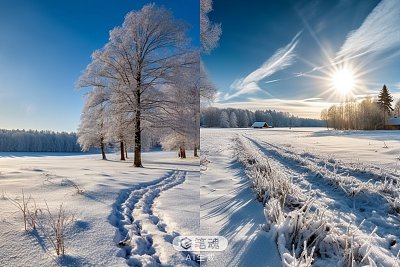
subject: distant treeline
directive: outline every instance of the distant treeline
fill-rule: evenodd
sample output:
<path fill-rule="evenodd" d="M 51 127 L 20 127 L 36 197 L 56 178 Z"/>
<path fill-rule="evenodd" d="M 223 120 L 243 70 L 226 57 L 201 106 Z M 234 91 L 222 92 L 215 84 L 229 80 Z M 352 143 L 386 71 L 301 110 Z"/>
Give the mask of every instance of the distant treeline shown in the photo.
<path fill-rule="evenodd" d="M 77 137 L 75 133 L 58 132 L 48 131 L 26 130 L 8 130 L 0 129 L 0 151 L 5 152 L 80 152 L 81 148 L 77 142 Z"/>
<path fill-rule="evenodd" d="M 324 122 L 322 120 L 305 118 L 300 118 L 289 113 L 272 110 L 258 110 L 254 112 L 249 110 L 229 108 L 225 109 L 221 109 L 213 107 L 209 107 L 201 110 L 201 127 L 206 127 L 238 128 L 243 128 L 251 126 L 256 121 L 267 122 L 269 126 L 278 127 L 320 127 L 324 126 Z"/>
<path fill-rule="evenodd" d="M 398 129 L 400 125 L 387 125 L 389 118 L 393 116 L 400 117 L 400 100 L 399 98 L 394 107 L 392 107 L 393 98 L 385 84 L 375 99 L 369 96 L 361 101 L 354 99 L 347 99 L 346 101 L 336 105 L 333 105 L 328 108 L 321 111 L 321 119 L 325 121 L 326 127 L 330 127 L 339 130 L 366 130 L 389 129 Z"/>

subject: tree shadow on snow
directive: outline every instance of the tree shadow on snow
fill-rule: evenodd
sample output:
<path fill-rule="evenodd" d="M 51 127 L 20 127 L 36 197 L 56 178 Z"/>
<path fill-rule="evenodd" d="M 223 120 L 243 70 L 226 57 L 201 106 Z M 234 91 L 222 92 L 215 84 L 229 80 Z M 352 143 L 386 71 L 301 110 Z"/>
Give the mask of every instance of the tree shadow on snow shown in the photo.
<path fill-rule="evenodd" d="M 219 232 L 219 234 L 227 238 L 229 248 L 233 253 L 230 255 L 235 255 L 230 261 L 229 266 L 249 266 L 256 261 L 260 263 L 264 262 L 266 267 L 272 259 L 273 264 L 278 263 L 267 253 L 272 249 L 276 249 L 274 242 L 261 230 L 260 225 L 265 223 L 262 204 L 256 200 L 251 188 L 251 183 L 244 171 L 242 164 L 235 160 L 231 162 L 229 168 L 233 170 L 236 174 L 233 178 L 236 182 L 236 187 L 227 194 L 219 198 L 205 204 L 208 210 L 207 215 L 202 216 L 201 220 L 207 219 L 217 216 L 222 216 L 220 220 L 225 222 Z M 248 237 L 240 242 L 240 240 L 243 236 Z M 240 237 L 235 240 L 235 238 L 239 233 Z"/>

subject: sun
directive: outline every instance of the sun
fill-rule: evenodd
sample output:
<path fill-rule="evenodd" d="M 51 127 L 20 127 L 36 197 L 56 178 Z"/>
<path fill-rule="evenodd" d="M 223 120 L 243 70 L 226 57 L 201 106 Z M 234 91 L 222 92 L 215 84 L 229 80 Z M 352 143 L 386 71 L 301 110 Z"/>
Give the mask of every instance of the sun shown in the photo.
<path fill-rule="evenodd" d="M 334 72 L 331 78 L 333 85 L 335 89 L 339 94 L 344 96 L 347 95 L 351 94 L 355 86 L 355 82 L 354 73 L 350 69 L 344 68 L 343 69 L 339 69 Z"/>

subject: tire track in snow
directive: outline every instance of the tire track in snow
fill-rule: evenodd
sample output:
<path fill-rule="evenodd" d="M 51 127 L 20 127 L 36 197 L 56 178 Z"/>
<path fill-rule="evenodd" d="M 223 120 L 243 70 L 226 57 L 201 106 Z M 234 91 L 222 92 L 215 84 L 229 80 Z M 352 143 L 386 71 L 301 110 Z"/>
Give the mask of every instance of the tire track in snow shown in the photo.
<path fill-rule="evenodd" d="M 397 179 L 392 176 L 389 178 L 387 172 L 385 178 L 376 173 L 358 171 L 340 162 L 331 163 L 312 155 L 307 154 L 303 156 L 304 153 L 299 154 L 295 152 L 281 148 L 265 141 L 260 141 L 257 139 L 246 137 L 265 154 L 269 155 L 277 161 L 281 162 L 286 166 L 285 162 L 292 165 L 294 169 L 308 172 L 313 174 L 321 179 L 323 183 L 327 183 L 337 189 L 341 189 L 348 196 L 356 200 L 360 196 L 366 195 L 378 200 L 385 207 L 385 211 L 397 216 L 399 207 L 397 203 L 399 196 L 399 189 Z M 370 180 L 374 177 L 374 181 Z"/>
<path fill-rule="evenodd" d="M 400 176 L 397 170 L 393 170 L 385 169 L 372 165 L 361 164 L 360 162 L 356 163 L 344 163 L 338 160 L 330 158 L 322 158 L 322 157 L 308 152 L 298 153 L 292 150 L 284 148 L 263 140 L 262 143 L 278 151 L 282 154 L 295 154 L 305 159 L 305 160 L 313 162 L 316 165 L 327 168 L 330 172 L 341 172 L 341 174 L 347 175 L 347 174 L 358 179 L 363 182 L 368 182 L 370 183 L 378 181 L 384 182 L 387 179 L 392 179 L 396 185 L 400 180 Z"/>
<path fill-rule="evenodd" d="M 166 230 L 167 226 L 153 211 L 153 205 L 156 198 L 159 197 L 160 193 L 183 183 L 186 178 L 186 171 L 173 171 L 168 174 L 154 181 L 137 185 L 121 194 L 114 206 L 110 221 L 117 229 L 114 241 L 121 249 L 117 255 L 125 258 L 128 266 L 167 266 L 178 261 L 182 264 L 196 266 L 198 263 L 185 261 L 185 255 L 172 249 L 172 239 L 180 234 L 176 232 L 168 233 Z"/>

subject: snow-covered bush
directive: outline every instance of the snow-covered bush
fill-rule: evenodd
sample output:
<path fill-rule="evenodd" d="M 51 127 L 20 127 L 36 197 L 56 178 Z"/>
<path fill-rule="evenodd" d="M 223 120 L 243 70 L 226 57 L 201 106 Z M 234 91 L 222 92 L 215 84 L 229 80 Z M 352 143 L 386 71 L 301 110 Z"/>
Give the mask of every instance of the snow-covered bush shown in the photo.
<path fill-rule="evenodd" d="M 278 170 L 275 166 L 271 166 L 267 158 L 262 157 L 260 154 L 251 147 L 247 140 L 242 137 L 237 137 L 235 141 L 237 144 L 236 152 L 238 160 L 244 164 L 246 168 L 246 172 L 252 183 L 252 187 L 258 200 L 264 204 L 270 199 L 279 199 L 286 206 L 299 206 L 303 201 L 298 193 L 292 185 L 292 180 L 283 173 Z"/>
<path fill-rule="evenodd" d="M 294 210 L 286 214 L 283 222 L 276 226 L 278 247 L 283 259 L 283 263 L 288 266 L 309 266 L 314 256 L 314 253 L 318 255 L 331 257 L 334 255 L 339 255 L 340 251 L 334 249 L 334 246 L 332 237 L 327 238 L 334 226 L 329 223 L 323 211 L 313 208 L 313 203 L 310 199 L 299 209 Z"/>

